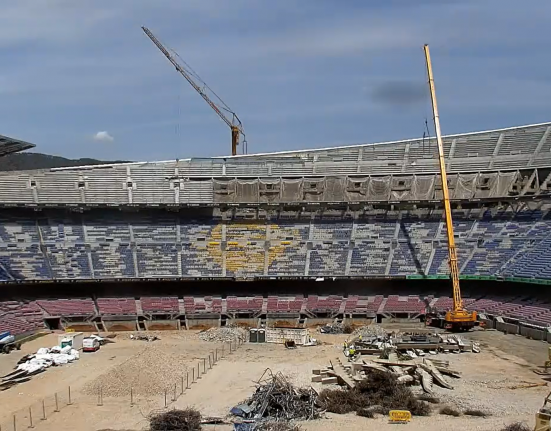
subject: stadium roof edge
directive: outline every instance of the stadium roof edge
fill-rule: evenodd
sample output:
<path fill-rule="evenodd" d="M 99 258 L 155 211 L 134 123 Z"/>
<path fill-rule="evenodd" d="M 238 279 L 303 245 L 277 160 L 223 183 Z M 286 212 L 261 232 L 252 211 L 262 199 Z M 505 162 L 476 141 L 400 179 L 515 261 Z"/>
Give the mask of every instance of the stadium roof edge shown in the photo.
<path fill-rule="evenodd" d="M 252 158 L 262 156 L 277 155 L 279 156 L 287 154 L 292 155 L 299 153 L 303 153 L 324 151 L 342 149 L 346 149 L 366 146 L 385 145 L 397 144 L 415 141 L 423 138 L 411 138 L 394 141 L 389 141 L 373 143 L 364 143 L 330 147 L 317 148 L 297 150 L 288 150 L 276 152 L 259 153 L 231 156 L 216 156 L 212 158 L 219 159 Z M 551 126 L 551 120 L 550 122 L 546 122 L 496 129 L 447 135 L 443 135 L 442 138 L 449 138 L 464 137 L 481 134 L 503 132 L 519 129 L 546 126 Z M 435 137 L 431 137 L 431 139 L 435 139 Z"/>
<path fill-rule="evenodd" d="M 186 158 L 184 159 L 177 159 L 157 161 L 128 162 L 122 163 L 99 164 L 93 165 L 87 165 L 75 166 L 63 167 L 44 169 L 41 171 L 60 171 L 81 170 L 116 167 L 121 166 L 131 166 L 153 164 L 157 164 L 168 163 L 177 161 L 188 161 L 192 158 Z"/>
<path fill-rule="evenodd" d="M 36 145 L 25 141 L 1 135 L 0 134 L 0 156 L 3 156 L 22 151 L 37 147 Z"/>
<path fill-rule="evenodd" d="M 416 141 L 423 138 L 411 138 L 394 141 L 390 141 L 374 143 L 367 143 L 339 146 L 309 149 L 295 150 L 289 150 L 277 152 L 259 153 L 252 154 L 231 156 L 199 157 L 200 158 L 191 157 L 179 159 L 156 161 L 149 161 L 87 165 L 46 169 L 41 171 L 64 171 L 79 170 L 102 169 L 121 166 L 135 166 L 151 164 L 155 164 L 170 163 L 178 161 L 186 161 L 201 160 L 206 162 L 211 161 L 217 161 L 225 159 L 230 159 L 234 160 L 268 156 L 272 155 L 277 156 L 284 156 L 288 154 L 291 157 L 303 153 L 317 152 L 340 149 L 346 149 L 367 146 L 390 145 Z M 489 133 L 505 132 L 513 130 L 545 126 L 551 126 L 551 122 L 545 122 L 490 130 L 444 135 L 443 138 L 447 138 L 466 137 L 474 135 Z"/>

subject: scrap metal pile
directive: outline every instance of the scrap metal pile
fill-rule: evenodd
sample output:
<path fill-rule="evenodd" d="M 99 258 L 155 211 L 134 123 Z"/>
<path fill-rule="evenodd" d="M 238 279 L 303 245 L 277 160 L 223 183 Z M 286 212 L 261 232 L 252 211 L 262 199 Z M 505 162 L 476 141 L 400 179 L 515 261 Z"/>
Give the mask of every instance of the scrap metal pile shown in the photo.
<path fill-rule="evenodd" d="M 64 365 L 79 359 L 79 352 L 70 346 L 63 347 L 55 346 L 51 348 L 41 348 L 34 354 L 25 355 L 18 363 L 14 371 L 0 378 L 0 390 L 5 390 L 17 384 L 28 381 L 32 376 L 42 372 L 52 366 L 59 366 Z"/>
<path fill-rule="evenodd" d="M 296 420 L 311 420 L 319 418 L 322 410 L 317 402 L 318 394 L 313 388 L 295 388 L 281 373 L 273 374 L 268 368 L 258 382 L 256 390 L 252 397 L 239 405 L 235 406 L 231 411 L 233 415 L 241 418 L 243 423 L 252 423 L 260 429 L 261 424 L 269 422 L 288 422 Z M 251 426 L 247 429 L 258 429 Z"/>

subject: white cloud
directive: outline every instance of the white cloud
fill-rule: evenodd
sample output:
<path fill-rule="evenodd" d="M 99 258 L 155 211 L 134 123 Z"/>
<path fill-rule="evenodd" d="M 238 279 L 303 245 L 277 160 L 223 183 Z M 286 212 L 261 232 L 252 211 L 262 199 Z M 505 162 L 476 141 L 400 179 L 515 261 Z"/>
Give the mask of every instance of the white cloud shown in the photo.
<path fill-rule="evenodd" d="M 94 135 L 93 139 L 97 141 L 104 142 L 113 142 L 114 140 L 113 136 L 112 136 L 106 131 L 99 131 Z"/>

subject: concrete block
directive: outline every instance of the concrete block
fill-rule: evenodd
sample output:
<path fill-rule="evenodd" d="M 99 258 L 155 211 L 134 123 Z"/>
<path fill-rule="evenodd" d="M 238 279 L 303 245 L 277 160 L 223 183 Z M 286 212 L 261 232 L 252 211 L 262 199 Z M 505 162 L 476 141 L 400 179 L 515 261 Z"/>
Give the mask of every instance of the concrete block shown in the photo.
<path fill-rule="evenodd" d="M 319 369 L 316 369 L 312 370 L 312 373 L 315 375 L 319 375 L 321 374 L 321 370 Z"/>
<path fill-rule="evenodd" d="M 313 382 L 322 382 L 323 378 L 321 375 L 316 375 L 311 378 L 312 383 Z"/>
<path fill-rule="evenodd" d="M 330 384 L 337 384 L 338 382 L 338 378 L 336 377 L 326 377 L 328 378 L 323 378 L 321 382 L 322 382 L 323 385 Z"/>

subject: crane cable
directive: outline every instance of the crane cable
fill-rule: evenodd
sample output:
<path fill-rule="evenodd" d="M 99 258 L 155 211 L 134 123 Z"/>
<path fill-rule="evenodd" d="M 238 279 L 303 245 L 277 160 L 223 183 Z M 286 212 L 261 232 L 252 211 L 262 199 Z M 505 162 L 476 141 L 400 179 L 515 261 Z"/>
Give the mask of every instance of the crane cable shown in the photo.
<path fill-rule="evenodd" d="M 215 96 L 219 103 L 216 104 L 216 106 L 232 116 L 232 123 L 238 122 L 239 130 L 240 133 L 243 137 L 243 141 L 242 150 L 243 154 L 246 154 L 248 149 L 248 145 L 245 132 L 241 121 L 237 115 L 200 76 L 176 51 L 166 45 L 165 45 L 170 52 L 181 61 L 185 68 L 187 73 L 197 80 L 202 86 L 202 90 L 206 89 Z"/>
<path fill-rule="evenodd" d="M 217 94 L 199 75 L 176 51 L 169 47 L 166 48 L 183 63 L 187 73 L 188 73 L 199 82 L 202 86 L 202 90 L 206 89 L 215 96 L 219 103 L 216 106 L 232 116 L 232 123 L 238 122 L 239 127 L 239 133 L 243 136 L 242 149 L 242 154 L 247 154 L 248 150 L 248 144 L 243 126 L 241 121 L 237 115 Z"/>

